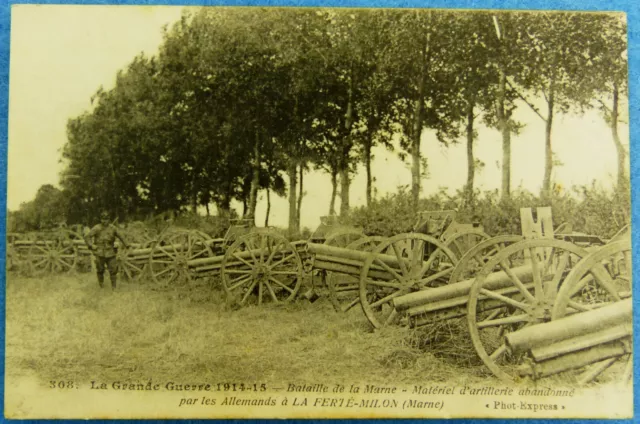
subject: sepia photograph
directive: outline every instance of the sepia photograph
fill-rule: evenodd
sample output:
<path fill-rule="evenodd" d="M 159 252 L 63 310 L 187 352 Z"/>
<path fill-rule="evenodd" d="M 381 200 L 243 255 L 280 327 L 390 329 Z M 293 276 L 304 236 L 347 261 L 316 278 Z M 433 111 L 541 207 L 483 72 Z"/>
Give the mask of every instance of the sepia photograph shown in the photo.
<path fill-rule="evenodd" d="M 11 5 L 8 111 L 4 415 L 10 419 L 388 418 L 633 418 L 633 340 L 628 17 L 624 10 L 596 11 L 228 6 Z"/>

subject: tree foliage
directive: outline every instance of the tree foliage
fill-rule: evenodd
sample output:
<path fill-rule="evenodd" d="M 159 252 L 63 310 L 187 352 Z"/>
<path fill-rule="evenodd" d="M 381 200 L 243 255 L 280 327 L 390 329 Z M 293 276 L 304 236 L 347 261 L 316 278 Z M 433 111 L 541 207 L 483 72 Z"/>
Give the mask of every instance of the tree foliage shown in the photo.
<path fill-rule="evenodd" d="M 435 135 L 434 141 L 448 145 L 466 138 L 468 169 L 465 202 L 473 206 L 476 132 L 474 125 L 479 119 L 501 131 L 504 149 L 503 197 L 510 192 L 510 136 L 520 128 L 511 115 L 520 102 L 542 97 L 547 100 L 549 128 L 553 113 L 581 112 L 586 107 L 600 107 L 611 128 L 618 151 L 617 132 L 620 98 L 626 96 L 626 24 L 614 15 L 567 13 L 478 12 L 421 10 L 203 8 L 187 14 L 164 32 L 164 40 L 156 57 L 137 56 L 116 75 L 114 88 L 96 90 L 90 110 L 68 121 L 59 194 L 65 218 L 73 223 L 92 221 L 103 208 L 126 220 L 169 212 L 195 211 L 215 203 L 219 212 L 228 213 L 234 200 L 245 205 L 245 214 L 253 217 L 260 192 L 289 197 L 289 225 L 293 232 L 299 231 L 299 179 L 304 169 L 324 169 L 332 176 L 333 191 L 330 212 L 339 194 L 341 214 L 348 214 L 351 176 L 362 163 L 367 171 L 367 203 L 373 204 L 372 152 L 375 146 L 399 147 L 412 161 L 411 203 L 415 212 L 420 206 L 421 184 L 428 162 L 419 149 L 426 130 Z M 400 133 L 400 146 L 392 146 L 393 135 Z M 545 188 L 551 182 L 545 175 Z"/>

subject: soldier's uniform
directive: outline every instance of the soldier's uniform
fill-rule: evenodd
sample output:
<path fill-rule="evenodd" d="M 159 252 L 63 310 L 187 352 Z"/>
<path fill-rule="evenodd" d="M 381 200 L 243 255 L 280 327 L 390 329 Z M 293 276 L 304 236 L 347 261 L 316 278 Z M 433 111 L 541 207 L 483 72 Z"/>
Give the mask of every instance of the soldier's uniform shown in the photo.
<path fill-rule="evenodd" d="M 110 224 L 101 223 L 92 228 L 85 237 L 85 241 L 94 254 L 96 262 L 97 274 L 98 280 L 100 287 L 104 287 L 104 274 L 105 268 L 108 270 L 113 289 L 116 289 L 117 275 L 118 270 L 115 245 L 115 241 L 116 237 L 120 239 L 124 246 L 128 246 L 121 234 L 114 225 Z"/>

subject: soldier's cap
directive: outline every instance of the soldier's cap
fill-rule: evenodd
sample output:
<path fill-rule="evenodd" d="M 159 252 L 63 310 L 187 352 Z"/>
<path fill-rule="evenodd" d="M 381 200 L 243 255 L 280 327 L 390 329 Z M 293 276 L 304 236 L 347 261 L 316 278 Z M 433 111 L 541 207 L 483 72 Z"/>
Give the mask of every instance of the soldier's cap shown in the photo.
<path fill-rule="evenodd" d="M 101 211 L 100 218 L 103 219 L 109 219 L 110 217 L 109 213 L 107 211 L 103 211 L 102 213 Z"/>

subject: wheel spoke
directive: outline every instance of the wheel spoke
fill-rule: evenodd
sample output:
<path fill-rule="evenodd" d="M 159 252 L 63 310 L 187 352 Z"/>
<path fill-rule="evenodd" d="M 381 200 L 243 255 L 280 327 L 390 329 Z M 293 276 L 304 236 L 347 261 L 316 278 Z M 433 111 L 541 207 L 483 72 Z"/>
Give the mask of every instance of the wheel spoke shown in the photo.
<path fill-rule="evenodd" d="M 208 251 L 205 249 L 201 249 L 203 250 L 198 251 L 189 257 L 188 256 L 188 260 L 191 260 L 196 259 L 204 255 L 208 255 Z"/>
<path fill-rule="evenodd" d="M 497 300 L 515 307 L 522 310 L 526 311 L 527 305 L 510 298 L 488 290 L 483 288 L 479 290 L 481 294 L 492 299 Z"/>
<path fill-rule="evenodd" d="M 247 291 L 241 300 L 240 305 L 241 303 L 241 305 L 245 303 L 249 296 L 253 291 L 257 282 L 257 280 L 253 280 L 252 283 Z"/>
<path fill-rule="evenodd" d="M 430 268 L 441 250 L 439 246 L 435 251 L 431 253 L 427 261 L 423 265 L 420 270 L 418 277 L 425 275 Z"/>
<path fill-rule="evenodd" d="M 174 253 L 171 253 L 167 250 L 162 245 L 158 244 L 159 249 L 163 251 L 167 256 L 174 258 L 176 257 L 176 253 L 174 250 Z"/>
<path fill-rule="evenodd" d="M 549 290 L 553 290 L 557 291 L 561 281 L 564 271 L 567 266 L 570 256 L 570 251 L 565 251 L 560 260 L 558 266 L 551 282 L 549 285 Z"/>
<path fill-rule="evenodd" d="M 391 302 L 390 301 L 394 298 L 405 293 L 401 290 L 393 293 L 369 305 L 373 308 L 377 307 L 385 303 Z"/>
<path fill-rule="evenodd" d="M 360 303 L 360 299 L 361 298 L 357 297 L 354 299 L 349 303 L 347 305 L 342 307 L 341 310 L 342 312 L 346 312 L 359 303 Z"/>
<path fill-rule="evenodd" d="M 613 300 L 617 301 L 621 300 L 609 273 L 606 270 L 601 264 L 596 264 L 592 270 L 592 274 L 600 286 L 606 290 L 613 298 Z"/>
<path fill-rule="evenodd" d="M 282 240 L 279 240 L 278 243 L 272 246 L 272 250 L 265 263 L 268 265 L 272 263 L 271 262 L 273 259 L 275 255 L 279 250 L 279 246 L 283 244 Z"/>
<path fill-rule="evenodd" d="M 394 308 L 389 315 L 386 320 L 385 319 L 384 325 L 387 326 L 393 323 L 397 317 L 398 315 L 397 311 Z"/>
<path fill-rule="evenodd" d="M 231 285 L 242 279 L 248 278 L 251 276 L 249 275 L 243 274 L 245 275 L 240 275 L 240 276 L 233 279 L 228 282 L 229 284 L 230 285 Z M 226 272 L 228 272 L 227 270 Z"/>
<path fill-rule="evenodd" d="M 155 274 L 156 279 L 158 277 L 159 277 L 168 272 L 174 270 L 174 268 L 172 267 L 166 267 L 165 269 Z"/>
<path fill-rule="evenodd" d="M 61 257 L 59 257 L 57 261 L 57 262 L 70 269 L 73 268 L 74 264 L 72 263 L 67 262 Z"/>
<path fill-rule="evenodd" d="M 421 287 L 424 287 L 428 285 L 428 284 L 449 274 L 455 269 L 454 267 L 450 267 L 446 269 L 421 280 L 418 282 Z"/>
<path fill-rule="evenodd" d="M 458 238 L 455 238 L 452 240 L 457 249 L 458 249 L 459 255 L 458 257 L 461 257 L 466 251 L 466 249 L 465 248 L 460 246 L 460 242 L 459 242 Z"/>
<path fill-rule="evenodd" d="M 295 251 L 284 258 L 277 262 L 272 265 L 271 264 L 271 269 L 273 269 L 289 260 L 291 258 L 295 258 Z"/>
<path fill-rule="evenodd" d="M 232 274 L 244 274 L 242 275 L 252 274 L 252 271 L 248 270 L 238 269 L 225 269 L 225 273 Z"/>
<path fill-rule="evenodd" d="M 407 269 L 406 264 L 396 244 L 392 242 L 392 247 L 398 261 L 402 274 L 407 277 L 409 276 L 409 273 Z"/>
<path fill-rule="evenodd" d="M 552 265 L 553 259 L 555 256 L 555 251 L 556 247 L 551 247 L 548 255 L 545 259 L 542 270 L 543 275 L 547 275 L 549 273 L 551 265 Z"/>
<path fill-rule="evenodd" d="M 270 280 L 279 286 L 290 292 L 292 295 L 294 292 L 294 290 L 282 283 L 278 280 L 271 277 L 269 277 Z"/>
<path fill-rule="evenodd" d="M 500 267 L 510 279 L 512 282 L 525 298 L 532 302 L 535 301 L 535 297 L 531 294 L 525 285 L 516 274 L 512 271 L 510 267 L 508 267 L 504 260 L 499 265 Z"/>
<path fill-rule="evenodd" d="M 400 290 L 404 287 L 400 284 L 395 284 L 391 282 L 375 280 L 367 279 L 367 285 L 371 285 L 388 288 L 392 288 L 398 290 Z"/>
<path fill-rule="evenodd" d="M 243 276 L 245 277 L 241 277 L 241 281 L 239 281 L 234 284 L 229 286 L 227 290 L 232 291 L 246 284 L 246 282 L 251 280 L 251 277 L 247 276 Z"/>
<path fill-rule="evenodd" d="M 537 256 L 535 250 L 529 247 L 527 250 L 529 252 L 534 283 L 534 290 L 536 299 L 540 299 L 541 300 L 544 296 L 542 280 L 540 273 L 539 265 Z"/>
<path fill-rule="evenodd" d="M 232 256 L 240 261 L 249 267 L 252 268 L 254 267 L 254 265 L 248 262 L 241 257 L 237 254 L 234 252 Z"/>
<path fill-rule="evenodd" d="M 519 323 L 523 322 L 527 322 L 529 318 L 527 314 L 521 314 L 519 315 L 514 315 L 502 318 L 497 319 L 485 320 L 477 323 L 478 328 L 484 328 L 492 326 L 499 326 Z"/>
<path fill-rule="evenodd" d="M 269 283 L 267 279 L 264 283 L 266 286 L 274 302 L 279 303 L 279 301 L 273 289 Z"/>
<path fill-rule="evenodd" d="M 385 263 L 377 257 L 376 256 L 374 261 L 378 263 L 384 269 L 395 277 L 398 281 L 403 282 L 406 278 L 399 274 L 387 264 Z"/>
<path fill-rule="evenodd" d="M 568 301 L 568 306 L 578 311 L 584 312 L 592 310 L 593 308 L 577 302 L 573 301 L 569 300 L 571 301 Z"/>
<path fill-rule="evenodd" d="M 34 267 L 38 267 L 48 261 L 48 257 L 45 257 L 42 261 L 32 264 Z"/>
<path fill-rule="evenodd" d="M 490 359 L 495 362 L 501 356 L 507 352 L 507 348 L 506 344 L 501 344 L 489 357 Z"/>
<path fill-rule="evenodd" d="M 253 239 L 252 241 L 251 239 L 251 246 L 248 245 L 248 242 L 247 244 L 248 250 L 254 262 L 255 263 L 259 263 L 254 253 Z"/>
<path fill-rule="evenodd" d="M 266 243 L 265 245 L 266 239 L 266 237 L 260 237 L 260 262 L 261 264 L 264 263 L 264 255 L 266 248 Z"/>

